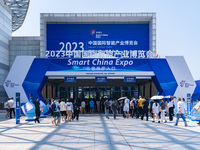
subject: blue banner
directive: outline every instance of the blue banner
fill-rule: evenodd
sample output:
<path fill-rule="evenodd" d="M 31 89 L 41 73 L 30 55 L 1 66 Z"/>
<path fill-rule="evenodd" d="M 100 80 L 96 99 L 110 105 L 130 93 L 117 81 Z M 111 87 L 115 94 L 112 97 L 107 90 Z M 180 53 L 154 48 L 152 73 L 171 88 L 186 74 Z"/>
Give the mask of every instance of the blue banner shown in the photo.
<path fill-rule="evenodd" d="M 187 95 L 187 108 L 188 118 L 191 118 L 191 94 L 189 92 Z"/>
<path fill-rule="evenodd" d="M 93 59 L 89 58 L 91 59 L 52 59 L 52 60 L 50 66 L 48 67 L 48 71 L 113 71 L 152 71 L 152 70 L 149 64 L 148 59 L 103 59 L 97 58 Z M 50 60 L 51 60 L 51 59 L 47 59 Z"/>
<path fill-rule="evenodd" d="M 98 83 L 106 83 L 107 81 L 107 77 L 95 77 L 95 82 Z"/>
<path fill-rule="evenodd" d="M 137 97 L 138 97 L 139 93 L 138 95 L 138 91 L 134 91 L 134 96 Z"/>
<path fill-rule="evenodd" d="M 49 58 L 151 58 L 153 54 L 149 47 L 149 23 L 137 24 L 47 24 L 47 45 L 46 56 Z"/>
<path fill-rule="evenodd" d="M 200 121 L 200 102 L 199 102 L 195 104 L 191 112 L 191 120 L 194 121 Z"/>
<path fill-rule="evenodd" d="M 130 82 L 135 83 L 136 81 L 136 77 L 124 77 L 124 82 Z"/>
<path fill-rule="evenodd" d="M 20 106 L 21 108 L 20 99 L 20 93 L 16 93 L 16 124 L 20 124 L 20 117 L 21 109 Z"/>
<path fill-rule="evenodd" d="M 65 77 L 64 80 L 64 82 L 71 83 L 76 83 L 76 77 Z"/>

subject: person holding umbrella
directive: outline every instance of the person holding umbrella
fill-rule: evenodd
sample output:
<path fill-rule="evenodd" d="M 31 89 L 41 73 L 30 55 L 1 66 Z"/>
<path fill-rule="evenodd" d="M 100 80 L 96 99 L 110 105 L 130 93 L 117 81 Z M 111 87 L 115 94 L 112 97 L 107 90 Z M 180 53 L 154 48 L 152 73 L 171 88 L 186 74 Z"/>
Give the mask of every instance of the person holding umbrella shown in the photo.
<path fill-rule="evenodd" d="M 158 100 L 154 100 L 153 106 L 152 107 L 153 117 L 153 121 L 151 122 L 155 122 L 155 117 L 158 121 L 158 123 L 160 123 L 158 114 L 159 112 L 159 107 Z"/>

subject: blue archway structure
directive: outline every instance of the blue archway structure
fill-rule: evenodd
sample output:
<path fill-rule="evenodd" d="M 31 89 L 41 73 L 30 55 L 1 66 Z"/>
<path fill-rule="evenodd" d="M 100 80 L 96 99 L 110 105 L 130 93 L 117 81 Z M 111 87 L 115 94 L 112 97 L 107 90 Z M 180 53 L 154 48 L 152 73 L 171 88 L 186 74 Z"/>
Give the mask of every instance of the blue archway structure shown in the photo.
<path fill-rule="evenodd" d="M 110 59 L 104 59 L 100 58 L 96 59 L 60 59 L 35 58 L 28 72 L 22 85 L 23 88 L 28 98 L 30 93 L 34 94 L 33 95 L 33 99 L 35 99 L 35 97 L 39 97 L 40 100 L 44 100 L 42 96 L 41 92 L 48 78 L 46 75 L 47 72 L 70 72 L 77 71 L 81 73 L 82 72 L 89 72 L 93 71 L 87 68 L 90 67 L 88 68 L 97 67 L 101 67 L 102 65 L 96 64 L 97 60 L 104 61 L 102 62 L 108 61 L 113 63 L 105 64 L 103 66 L 106 68 L 115 67 L 114 73 L 115 72 L 131 72 L 144 73 L 152 72 L 155 74 L 151 76 L 154 83 L 160 95 L 174 95 L 178 85 L 177 83 L 166 59 Z M 120 65 L 121 62 L 129 62 L 125 67 L 123 63 Z M 105 72 L 113 72 L 113 70 L 109 70 L 109 69 Z M 104 72 L 106 71 L 100 70 L 97 71 L 100 72 Z M 72 61 L 75 61 L 73 65 Z M 125 76 L 127 75 L 124 73 L 124 77 Z M 88 61 L 86 62 L 84 64 L 84 61 Z"/>
<path fill-rule="evenodd" d="M 197 100 L 195 99 L 200 99 L 200 80 L 196 80 L 198 81 L 195 81 L 196 85 L 197 85 L 192 96 L 192 100 L 195 101 Z"/>

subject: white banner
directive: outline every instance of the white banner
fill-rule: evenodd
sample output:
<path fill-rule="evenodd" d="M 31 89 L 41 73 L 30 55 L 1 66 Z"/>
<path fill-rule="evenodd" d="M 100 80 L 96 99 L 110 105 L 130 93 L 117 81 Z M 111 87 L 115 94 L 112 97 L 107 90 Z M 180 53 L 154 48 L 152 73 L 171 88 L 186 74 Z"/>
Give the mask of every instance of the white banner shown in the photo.
<path fill-rule="evenodd" d="M 178 86 L 176 90 L 174 95 L 178 98 L 178 97 L 182 98 L 186 98 L 184 99 L 187 100 L 187 94 L 190 93 L 192 95 L 196 86 L 196 84 L 190 71 L 187 65 L 183 56 L 167 56 L 166 59 L 170 67 L 178 85 Z"/>
<path fill-rule="evenodd" d="M 36 56 L 17 56 L 13 64 L 5 81 L 4 84 L 5 91 L 6 91 L 9 98 L 13 97 L 15 100 L 15 93 L 18 92 L 20 93 L 20 99 L 21 103 L 25 103 L 28 102 L 28 98 L 25 93 L 23 88 L 22 85 L 27 74 L 33 61 L 35 57 Z"/>

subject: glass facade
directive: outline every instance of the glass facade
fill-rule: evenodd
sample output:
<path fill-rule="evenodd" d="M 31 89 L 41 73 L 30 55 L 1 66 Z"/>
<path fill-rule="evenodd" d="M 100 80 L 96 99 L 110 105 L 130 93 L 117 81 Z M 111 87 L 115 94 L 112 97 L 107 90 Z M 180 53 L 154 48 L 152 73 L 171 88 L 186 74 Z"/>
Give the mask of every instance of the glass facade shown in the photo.
<path fill-rule="evenodd" d="M 111 86 L 79 86 L 77 87 L 57 87 L 57 92 L 56 97 L 61 98 L 65 98 L 79 99 L 81 100 L 86 99 L 90 99 L 101 100 L 101 99 L 106 97 L 109 98 L 118 98 L 126 96 L 130 97 L 129 98 L 133 97 L 137 97 L 139 96 L 135 93 L 138 93 L 138 86 L 117 86 L 119 87 Z"/>
<path fill-rule="evenodd" d="M 29 5 L 30 0 L 4 0 L 4 4 L 8 6 L 12 11 L 13 12 L 12 15 L 12 31 L 16 31 L 19 27 L 20 28 L 23 23 L 27 13 Z"/>

